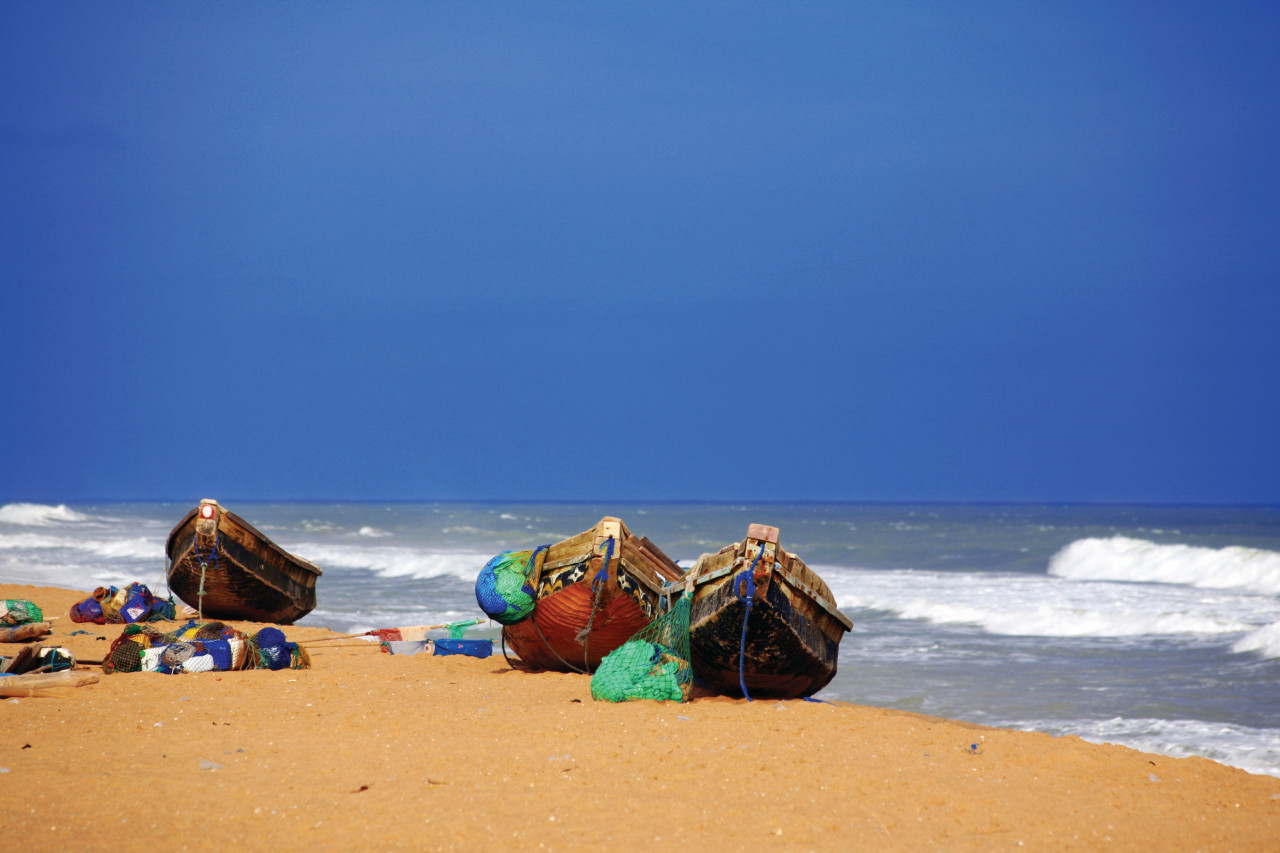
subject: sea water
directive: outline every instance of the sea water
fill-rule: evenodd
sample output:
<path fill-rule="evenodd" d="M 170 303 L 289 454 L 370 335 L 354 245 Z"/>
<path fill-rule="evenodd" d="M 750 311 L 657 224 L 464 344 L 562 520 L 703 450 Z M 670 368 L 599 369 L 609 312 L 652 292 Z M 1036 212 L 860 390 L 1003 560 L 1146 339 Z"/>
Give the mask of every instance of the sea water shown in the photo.
<path fill-rule="evenodd" d="M 784 505 L 664 504 L 292 503 L 228 506 L 286 549 L 322 566 L 317 609 L 301 622 L 350 633 L 376 628 L 441 624 L 479 616 L 473 586 L 480 567 L 499 550 L 532 548 L 581 532 L 606 515 L 616 515 L 687 568 L 701 554 L 740 540 L 753 521 L 780 527 L 782 547 L 800 556 L 828 582 L 840 608 L 856 623 L 841 645 L 838 675 L 817 698 L 913 711 L 988 725 L 1066 734 L 1173 756 L 1200 755 L 1256 773 L 1280 776 L 1280 508 L 810 504 Z M 58 506 L 13 503 L 0 507 L 0 581 L 82 589 L 139 581 L 164 595 L 164 539 L 194 502 Z M 494 629 L 473 629 L 472 637 L 498 637 Z"/>

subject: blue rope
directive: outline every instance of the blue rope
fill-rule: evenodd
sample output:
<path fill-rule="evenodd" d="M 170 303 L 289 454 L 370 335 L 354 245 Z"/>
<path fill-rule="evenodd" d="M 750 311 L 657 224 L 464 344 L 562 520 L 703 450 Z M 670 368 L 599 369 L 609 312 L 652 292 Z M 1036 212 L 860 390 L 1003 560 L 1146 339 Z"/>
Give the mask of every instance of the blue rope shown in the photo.
<path fill-rule="evenodd" d="M 607 569 L 613 557 L 615 541 L 613 537 L 609 537 L 606 544 L 606 553 L 600 570 L 591 582 L 594 589 L 598 583 L 602 583 L 607 580 Z"/>
<path fill-rule="evenodd" d="M 754 571 L 756 566 L 763 555 L 763 546 L 747 571 L 745 580 L 739 585 L 741 574 L 734 578 L 734 588 L 735 594 L 745 605 L 739 657 L 739 675 L 740 687 L 744 696 L 749 702 L 753 701 L 749 695 L 745 683 L 745 649 L 749 616 L 754 597 L 755 590 Z"/>
<path fill-rule="evenodd" d="M 193 540 L 193 546 L 197 560 L 203 570 L 207 566 L 207 562 L 212 562 L 217 568 L 217 547 L 220 534 L 216 534 L 214 540 L 209 557 L 207 561 L 201 557 L 198 545 L 198 539 Z"/>
<path fill-rule="evenodd" d="M 591 582 L 591 587 L 594 593 L 591 610 L 586 626 L 575 636 L 575 640 L 583 644 L 583 651 L 584 669 L 590 671 L 589 660 L 589 638 L 607 579 L 607 571 L 614 552 L 615 539 L 609 536 L 606 547 L 606 552 L 601 568 Z"/>
<path fill-rule="evenodd" d="M 542 552 L 547 550 L 552 546 L 548 545 L 538 546 L 531 554 L 527 563 L 526 572 L 526 577 L 534 569 L 538 555 Z"/>
<path fill-rule="evenodd" d="M 538 555 L 545 551 L 548 551 L 551 546 L 549 543 L 548 545 L 538 546 L 529 557 L 525 573 L 526 583 L 521 587 L 523 591 L 532 598 L 536 599 L 537 594 L 536 590 L 528 583 L 528 579 L 536 566 L 536 562 Z"/>

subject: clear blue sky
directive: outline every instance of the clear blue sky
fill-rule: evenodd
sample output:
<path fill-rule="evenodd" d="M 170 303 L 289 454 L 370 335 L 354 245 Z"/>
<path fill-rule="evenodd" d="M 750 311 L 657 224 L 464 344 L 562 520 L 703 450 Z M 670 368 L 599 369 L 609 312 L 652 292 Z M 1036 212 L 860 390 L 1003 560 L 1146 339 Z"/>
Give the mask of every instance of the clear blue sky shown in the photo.
<path fill-rule="evenodd" d="M 1259 2 L 663 3 L 3 2 L 0 12 L 0 500 L 69 501 L 110 498 L 928 500 L 1280 503 L 1280 6 Z"/>

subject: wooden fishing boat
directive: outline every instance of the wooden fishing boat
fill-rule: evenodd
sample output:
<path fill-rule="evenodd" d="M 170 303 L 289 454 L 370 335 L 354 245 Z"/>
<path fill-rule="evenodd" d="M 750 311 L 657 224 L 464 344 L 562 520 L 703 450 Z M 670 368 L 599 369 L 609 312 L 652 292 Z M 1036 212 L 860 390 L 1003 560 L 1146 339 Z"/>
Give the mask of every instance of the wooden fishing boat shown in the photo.
<path fill-rule="evenodd" d="M 651 622 L 659 612 L 659 600 L 665 585 L 683 576 L 680 567 L 647 539 L 633 536 L 622 520 L 607 516 L 589 530 L 552 545 L 532 566 L 526 582 L 535 590 L 533 614 L 503 629 L 503 640 L 529 667 L 555 671 L 593 672 L 605 656 Z"/>
<path fill-rule="evenodd" d="M 323 571 L 311 562 L 286 552 L 247 522 L 209 498 L 184 517 L 171 532 L 166 543 L 169 588 L 182 600 L 199 611 L 200 618 L 230 619 L 291 624 L 313 610 L 316 604 L 315 582 Z"/>
<path fill-rule="evenodd" d="M 830 588 L 802 560 L 778 547 L 778 528 L 752 523 L 745 539 L 714 554 L 704 554 L 685 577 L 686 595 L 691 589 L 690 644 L 694 680 L 723 695 L 743 696 L 743 683 L 748 697 L 799 698 L 810 696 L 827 685 L 836 674 L 839 643 L 853 623 L 836 608 Z"/>

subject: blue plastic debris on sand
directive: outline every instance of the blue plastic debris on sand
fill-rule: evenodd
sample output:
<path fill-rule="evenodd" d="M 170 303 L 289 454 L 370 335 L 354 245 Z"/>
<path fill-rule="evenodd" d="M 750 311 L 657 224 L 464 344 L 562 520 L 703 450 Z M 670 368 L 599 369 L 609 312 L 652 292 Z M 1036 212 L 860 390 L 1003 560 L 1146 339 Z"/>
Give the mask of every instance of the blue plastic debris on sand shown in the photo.
<path fill-rule="evenodd" d="M 460 654 L 480 658 L 487 658 L 492 654 L 493 640 L 459 639 L 438 639 L 433 642 L 435 655 L 455 655 Z"/>

